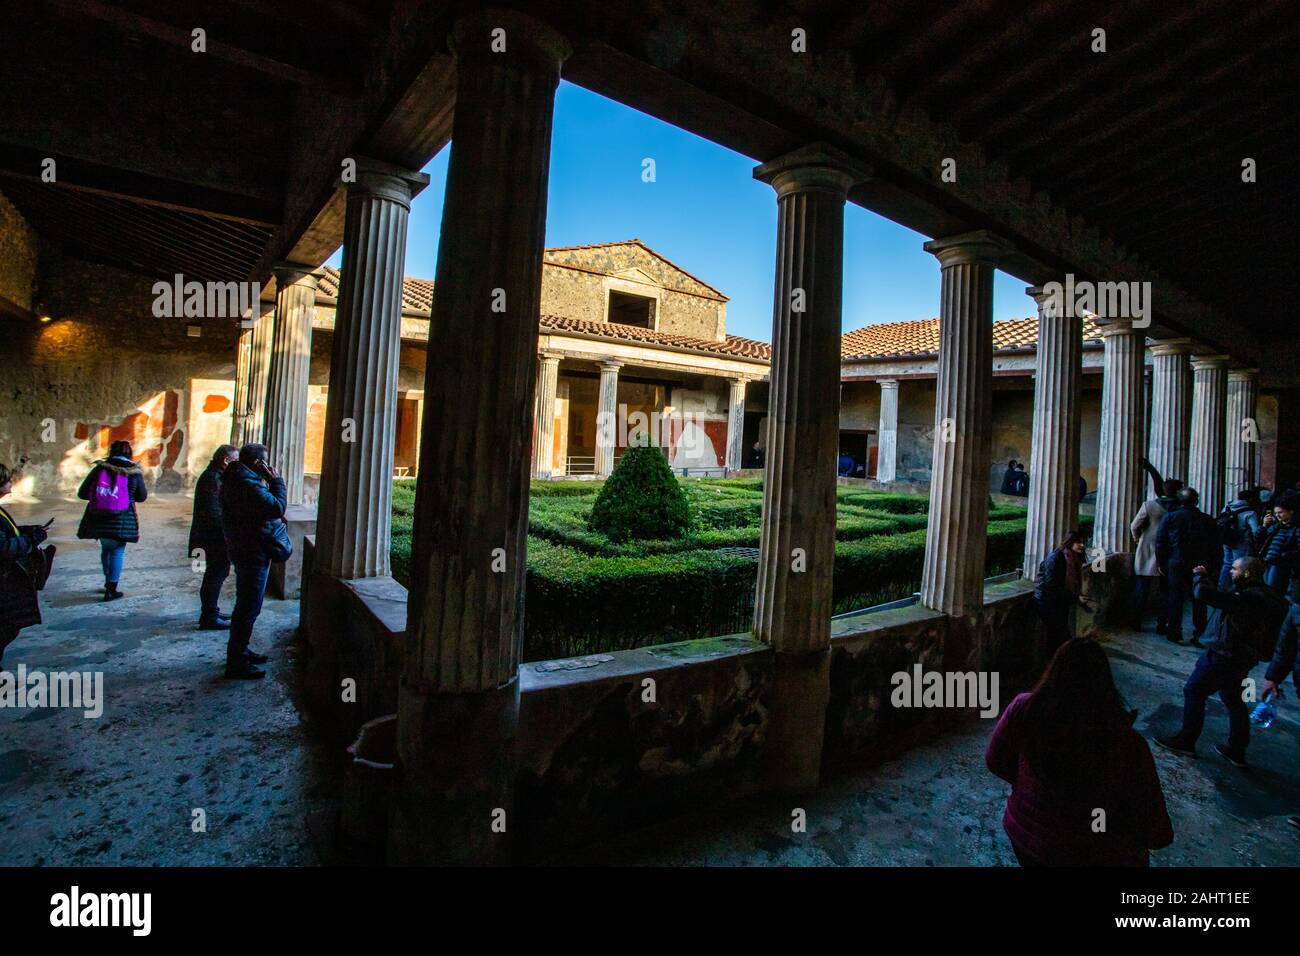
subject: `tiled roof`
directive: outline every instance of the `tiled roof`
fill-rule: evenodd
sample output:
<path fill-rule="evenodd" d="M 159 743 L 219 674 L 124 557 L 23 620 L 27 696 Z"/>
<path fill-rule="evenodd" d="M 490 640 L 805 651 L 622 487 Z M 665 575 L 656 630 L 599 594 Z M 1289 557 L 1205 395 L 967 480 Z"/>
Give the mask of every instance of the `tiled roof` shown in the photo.
<path fill-rule="evenodd" d="M 432 280 L 405 277 L 403 281 L 402 302 L 403 311 L 416 311 L 427 313 L 431 310 L 433 284 Z M 318 284 L 318 294 L 337 299 L 339 290 L 340 274 L 339 269 L 329 266 L 324 266 Z"/>
<path fill-rule="evenodd" d="M 939 352 L 939 318 L 909 322 L 876 324 L 854 330 L 843 335 L 841 349 L 842 359 L 858 359 L 932 356 Z M 993 325 L 994 351 L 1034 349 L 1037 341 L 1037 320 L 1033 318 L 997 321 Z M 1083 321 L 1083 338 L 1085 342 L 1100 338 L 1099 328 L 1090 318 Z"/>
<path fill-rule="evenodd" d="M 660 332 L 648 329 L 614 323 L 595 322 L 545 314 L 540 317 L 541 332 L 563 333 L 568 332 L 642 344 L 658 345 L 770 362 L 772 348 L 766 343 L 738 336 L 728 336 L 722 341 L 711 340 Z"/>

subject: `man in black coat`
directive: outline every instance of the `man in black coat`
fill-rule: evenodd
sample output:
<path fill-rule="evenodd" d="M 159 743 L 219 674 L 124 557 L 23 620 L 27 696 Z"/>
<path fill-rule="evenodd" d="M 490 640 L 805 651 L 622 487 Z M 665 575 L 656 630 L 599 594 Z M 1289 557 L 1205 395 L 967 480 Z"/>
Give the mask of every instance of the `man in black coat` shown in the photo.
<path fill-rule="evenodd" d="M 200 630 L 224 630 L 230 628 L 230 618 L 219 613 L 220 593 L 231 568 L 222 526 L 221 486 L 223 473 L 230 464 L 237 460 L 239 450 L 228 444 L 218 447 L 196 484 L 192 520 L 188 543 L 189 557 L 203 562 L 203 577 L 200 588 L 201 614 L 199 624 Z"/>
<path fill-rule="evenodd" d="M 1193 488 L 1183 488 L 1179 493 L 1179 507 L 1165 515 L 1160 524 L 1156 540 L 1157 561 L 1160 572 L 1165 576 L 1167 592 L 1167 639 L 1174 643 L 1182 644 L 1182 623 L 1185 604 L 1190 599 L 1192 603 L 1193 631 L 1192 643 L 1198 646 L 1207 624 L 1207 607 L 1193 592 L 1193 569 L 1198 566 L 1216 566 L 1221 560 L 1221 550 L 1215 519 L 1199 510 L 1199 493 Z"/>
<path fill-rule="evenodd" d="M 1300 604 L 1291 604 L 1281 627 L 1277 640 L 1273 657 L 1266 670 L 1261 699 L 1267 698 L 1271 693 L 1281 697 L 1281 687 L 1289 673 L 1296 689 L 1300 693 L 1300 656 L 1297 651 L 1300 646 Z M 1292 826 L 1300 828 L 1300 815 L 1288 817 L 1288 821 Z"/>
<path fill-rule="evenodd" d="M 267 461 L 267 449 L 261 444 L 247 444 L 240 450 L 238 460 L 228 466 L 223 475 L 221 489 L 222 525 L 229 558 L 236 575 L 236 602 L 232 615 L 227 651 L 226 677 L 243 679 L 262 678 L 265 672 L 255 666 L 268 658 L 249 649 L 253 628 L 261 609 L 270 566 L 269 550 L 285 512 L 287 497 L 285 482 Z"/>
<path fill-rule="evenodd" d="M 1216 745 L 1215 749 L 1237 767 L 1245 767 L 1245 756 L 1249 738 L 1249 711 L 1243 697 L 1243 683 L 1259 659 L 1262 639 L 1277 633 L 1278 624 L 1287 613 L 1287 603 L 1264 584 L 1264 565 L 1257 557 L 1237 558 L 1231 567 L 1231 590 L 1219 591 L 1214 586 L 1214 576 L 1204 565 L 1194 568 L 1195 591 L 1197 598 L 1215 609 L 1205 653 L 1199 659 L 1184 688 L 1184 711 L 1181 729 L 1171 737 L 1156 738 L 1157 743 L 1169 750 L 1186 755 L 1194 755 L 1196 742 L 1203 728 L 1206 701 L 1211 694 L 1218 693 L 1229 715 L 1229 736 L 1227 745 Z"/>

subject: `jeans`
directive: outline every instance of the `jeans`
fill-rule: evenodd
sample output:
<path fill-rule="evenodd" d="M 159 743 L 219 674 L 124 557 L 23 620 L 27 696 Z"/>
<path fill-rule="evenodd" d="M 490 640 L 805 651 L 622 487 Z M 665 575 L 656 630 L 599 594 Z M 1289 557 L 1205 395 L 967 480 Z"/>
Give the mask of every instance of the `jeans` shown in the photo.
<path fill-rule="evenodd" d="M 201 614 L 203 619 L 214 618 L 219 612 L 219 601 L 222 588 L 231 568 L 231 563 L 223 547 L 210 549 L 205 556 L 205 568 L 200 588 Z"/>
<path fill-rule="evenodd" d="M 1072 638 L 1070 627 L 1071 604 L 1048 602 L 1041 602 L 1035 599 L 1035 607 L 1045 627 L 1047 653 L 1049 657 L 1064 643 Z"/>
<path fill-rule="evenodd" d="M 1266 567 L 1265 578 L 1265 584 L 1279 594 L 1286 596 L 1290 578 L 1290 568 L 1281 565 L 1273 564 Z"/>
<path fill-rule="evenodd" d="M 1208 650 L 1199 659 L 1184 687 L 1184 709 L 1182 727 L 1176 736 L 1180 743 L 1193 747 L 1203 729 L 1207 698 L 1217 692 L 1228 712 L 1229 724 L 1228 751 L 1236 757 L 1244 758 L 1249 740 L 1249 709 L 1242 697 L 1244 679 L 1250 674 L 1251 666 L 1250 662 L 1240 662 Z"/>
<path fill-rule="evenodd" d="M 1167 636 L 1171 639 L 1181 640 L 1183 629 L 1183 614 L 1186 603 L 1190 600 L 1192 605 L 1193 636 L 1198 639 L 1206 629 L 1208 614 L 1206 605 L 1192 597 L 1193 582 L 1189 574 L 1177 573 L 1171 568 L 1166 580 L 1167 596 Z"/>
<path fill-rule="evenodd" d="M 101 548 L 101 561 L 104 577 L 106 583 L 117 584 L 120 580 L 124 562 L 126 543 L 116 539 L 100 538 Z"/>
<path fill-rule="evenodd" d="M 235 558 L 232 562 L 236 577 L 236 601 L 231 617 L 231 627 L 228 640 L 227 655 L 228 664 L 236 662 L 248 648 L 255 622 L 261 610 L 270 567 L 270 560 L 261 556 L 252 558 Z"/>
<path fill-rule="evenodd" d="M 1150 597 L 1151 592 L 1158 584 L 1159 576 L 1136 575 L 1134 589 L 1134 618 L 1140 629 Z M 1165 630 L 1167 607 L 1167 596 L 1164 602 L 1157 602 L 1157 630 Z"/>

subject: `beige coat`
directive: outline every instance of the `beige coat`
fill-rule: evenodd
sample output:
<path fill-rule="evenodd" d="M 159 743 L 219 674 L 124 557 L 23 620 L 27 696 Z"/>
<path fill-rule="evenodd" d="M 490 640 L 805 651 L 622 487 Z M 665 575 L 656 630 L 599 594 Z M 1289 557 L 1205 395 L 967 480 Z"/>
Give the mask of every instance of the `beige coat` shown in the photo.
<path fill-rule="evenodd" d="M 1138 542 L 1134 558 L 1134 573 L 1143 576 L 1155 576 L 1159 575 L 1156 546 L 1157 531 L 1160 523 L 1166 512 L 1157 498 L 1152 498 L 1145 501 L 1132 521 L 1130 527 L 1131 533 Z"/>

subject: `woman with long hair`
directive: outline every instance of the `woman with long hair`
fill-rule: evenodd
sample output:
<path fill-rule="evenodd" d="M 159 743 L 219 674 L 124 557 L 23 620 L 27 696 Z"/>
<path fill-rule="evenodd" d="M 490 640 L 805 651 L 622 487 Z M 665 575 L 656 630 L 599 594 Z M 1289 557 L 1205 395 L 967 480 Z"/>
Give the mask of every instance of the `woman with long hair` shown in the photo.
<path fill-rule="evenodd" d="M 1016 697 L 1002 715 L 987 748 L 986 763 L 990 771 L 1013 785 L 1003 818 L 1003 826 L 1021 865 L 1149 865 L 1148 850 L 1168 846 L 1174 838 L 1161 787 L 1147 741 L 1131 727 L 1136 713 L 1126 710 L 1102 647 L 1092 640 L 1074 639 L 1060 646 L 1034 690 Z"/>
<path fill-rule="evenodd" d="M 111 601 L 124 596 L 118 587 L 123 567 L 126 543 L 139 542 L 139 524 L 135 505 L 147 499 L 147 491 L 140 466 L 132 460 L 132 449 L 128 442 L 120 440 L 111 444 L 108 457 L 96 462 L 78 490 L 78 497 L 88 502 L 78 529 L 78 538 L 100 540 L 101 560 L 104 576 L 104 601 Z"/>
<path fill-rule="evenodd" d="M 1079 602 L 1082 582 L 1083 555 L 1086 541 L 1078 530 L 1069 532 L 1060 547 L 1049 554 L 1041 563 L 1038 570 L 1033 598 L 1036 609 L 1046 628 L 1049 653 L 1071 638 L 1070 613 Z"/>

